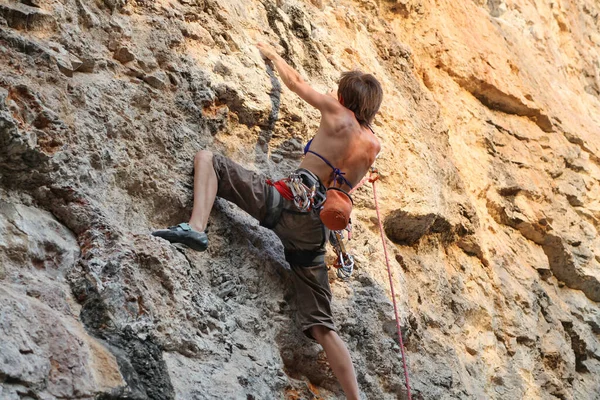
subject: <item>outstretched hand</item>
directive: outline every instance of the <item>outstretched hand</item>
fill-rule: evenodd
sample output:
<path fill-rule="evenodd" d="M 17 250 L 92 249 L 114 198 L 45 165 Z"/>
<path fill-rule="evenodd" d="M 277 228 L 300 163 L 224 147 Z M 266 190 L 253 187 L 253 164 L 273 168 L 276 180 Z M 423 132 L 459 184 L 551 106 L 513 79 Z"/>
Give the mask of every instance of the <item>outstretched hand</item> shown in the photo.
<path fill-rule="evenodd" d="M 268 59 L 272 61 L 278 56 L 278 54 L 274 48 L 268 44 L 264 43 L 260 42 L 262 43 L 257 43 L 257 46 L 262 55 Z"/>

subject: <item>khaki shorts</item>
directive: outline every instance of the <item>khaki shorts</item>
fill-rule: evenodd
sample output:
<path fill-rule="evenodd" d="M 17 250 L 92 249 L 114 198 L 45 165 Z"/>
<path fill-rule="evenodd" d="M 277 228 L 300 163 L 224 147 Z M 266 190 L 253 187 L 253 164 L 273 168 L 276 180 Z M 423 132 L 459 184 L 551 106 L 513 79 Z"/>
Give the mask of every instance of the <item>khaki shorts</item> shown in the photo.
<path fill-rule="evenodd" d="M 246 169 L 224 156 L 213 154 L 213 165 L 218 181 L 218 196 L 234 203 L 259 221 L 262 225 L 272 229 L 282 242 L 286 253 L 286 258 L 290 263 L 295 288 L 299 322 L 304 333 L 311 338 L 310 328 L 319 325 L 335 331 L 331 308 L 331 294 L 326 265 L 322 260 L 329 232 L 323 225 L 317 213 L 313 212 L 299 212 L 291 201 L 282 198 L 274 187 L 266 183 L 266 177 Z M 320 184 L 317 177 L 305 171 L 316 179 L 316 185 Z M 307 257 L 294 257 L 297 253 Z"/>

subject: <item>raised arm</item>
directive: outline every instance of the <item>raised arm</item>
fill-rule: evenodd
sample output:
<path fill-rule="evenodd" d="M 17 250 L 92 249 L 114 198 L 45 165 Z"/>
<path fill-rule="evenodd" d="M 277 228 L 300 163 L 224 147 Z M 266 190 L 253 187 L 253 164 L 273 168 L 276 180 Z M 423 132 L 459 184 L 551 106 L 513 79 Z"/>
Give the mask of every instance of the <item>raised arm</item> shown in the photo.
<path fill-rule="evenodd" d="M 340 103 L 334 97 L 320 93 L 315 90 L 302 78 L 298 72 L 288 65 L 286 61 L 281 57 L 277 53 L 271 46 L 263 43 L 258 43 L 257 46 L 264 57 L 272 61 L 283 82 L 289 89 L 297 94 L 304 100 L 312 106 L 318 109 L 322 112 L 333 112 L 340 107 Z"/>

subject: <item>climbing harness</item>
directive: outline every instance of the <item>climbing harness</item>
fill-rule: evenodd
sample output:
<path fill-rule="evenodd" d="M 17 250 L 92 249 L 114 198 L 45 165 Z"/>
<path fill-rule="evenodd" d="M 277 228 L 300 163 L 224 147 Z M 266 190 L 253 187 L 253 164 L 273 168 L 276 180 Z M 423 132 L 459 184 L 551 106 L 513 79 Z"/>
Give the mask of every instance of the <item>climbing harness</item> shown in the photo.
<path fill-rule="evenodd" d="M 298 211 L 303 212 L 308 212 L 312 210 L 322 213 L 327 196 L 317 189 L 318 178 L 307 170 L 299 169 L 286 178 L 276 181 L 267 180 L 267 184 L 271 185 L 280 193 L 283 198 L 293 202 Z M 330 230 L 330 235 L 329 240 L 335 250 L 337 257 L 334 267 L 336 267 L 338 278 L 346 280 L 351 276 L 354 268 L 354 257 L 347 252 L 343 241 L 345 232 L 348 232 L 348 239 L 351 239 L 351 231 L 352 227 L 351 222 L 345 221 L 343 230 Z M 301 258 L 304 263 L 309 260 L 312 265 L 319 258 L 324 262 L 324 252 L 318 254 L 313 251 L 309 251 L 301 255 L 297 251 L 293 252 L 289 251 L 286 254 L 286 259 L 293 259 L 297 261 Z M 303 175 L 307 175 L 315 179 L 303 180 Z M 304 182 L 309 182 L 309 186 Z"/>
<path fill-rule="evenodd" d="M 304 183 L 301 172 L 300 174 L 298 169 L 288 177 L 275 182 L 267 179 L 267 184 L 274 186 L 279 193 L 286 199 L 294 202 L 294 204 L 300 212 L 307 212 L 313 210 L 320 210 L 321 207 L 325 200 L 325 195 L 317 190 L 316 182 L 309 187 Z"/>
<path fill-rule="evenodd" d="M 295 206 L 301 211 L 320 210 L 326 197 L 316 187 L 316 182 L 310 187 L 305 184 L 302 178 L 302 174 L 299 169 L 288 178 L 275 182 L 268 180 L 268 184 L 275 187 L 286 200 L 294 201 Z M 376 182 L 379 178 L 379 173 L 377 169 L 372 167 L 368 176 L 364 177 L 355 187 L 350 190 L 350 194 L 359 188 L 368 181 L 372 184 L 375 208 L 385 257 L 391 293 L 398 337 L 401 353 L 408 400 L 412 400 L 405 347 L 403 341 L 392 273 L 378 202 L 376 188 Z M 352 226 L 351 221 L 344 229 L 331 231 L 329 240 L 337 254 L 337 258 L 334 264 L 338 278 L 346 280 L 352 275 L 354 268 L 354 258 L 348 252 L 344 243 L 344 232 L 345 230 L 349 241 L 352 237 Z M 314 252 L 309 252 L 307 260 L 314 261 Z M 324 253 L 319 253 L 320 261 L 324 257 Z"/>

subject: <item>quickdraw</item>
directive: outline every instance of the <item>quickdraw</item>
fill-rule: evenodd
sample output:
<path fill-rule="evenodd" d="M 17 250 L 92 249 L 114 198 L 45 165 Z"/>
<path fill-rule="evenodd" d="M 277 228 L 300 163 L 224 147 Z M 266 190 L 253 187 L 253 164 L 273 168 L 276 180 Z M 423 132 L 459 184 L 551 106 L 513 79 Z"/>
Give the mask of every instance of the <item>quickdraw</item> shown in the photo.
<path fill-rule="evenodd" d="M 345 230 L 331 231 L 330 236 L 330 242 L 336 252 L 337 258 L 333 266 L 337 269 L 336 274 L 339 279 L 346 280 L 350 278 L 353 272 L 355 263 L 354 262 L 354 257 L 347 252 L 344 242 L 344 231 L 348 231 L 348 240 L 351 240 L 351 222 Z"/>
<path fill-rule="evenodd" d="M 316 190 L 314 184 L 310 189 L 304 184 L 300 175 L 295 173 L 290 175 L 288 179 L 287 183 L 293 195 L 293 201 L 295 205 L 300 212 L 305 212 L 311 209 L 312 203 L 312 199 Z"/>
<path fill-rule="evenodd" d="M 306 212 L 312 210 L 318 210 L 322 205 L 324 201 L 324 196 L 317 192 L 316 185 L 309 187 L 303 183 L 301 175 L 293 172 L 285 181 L 290 189 L 293 196 L 293 201 L 295 205 L 300 212 Z"/>

